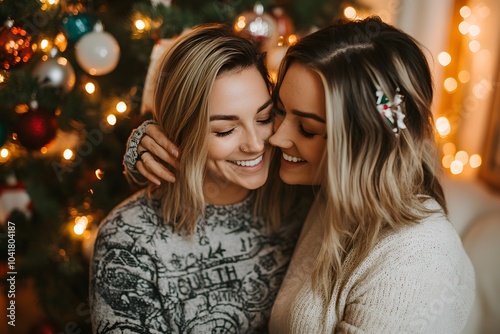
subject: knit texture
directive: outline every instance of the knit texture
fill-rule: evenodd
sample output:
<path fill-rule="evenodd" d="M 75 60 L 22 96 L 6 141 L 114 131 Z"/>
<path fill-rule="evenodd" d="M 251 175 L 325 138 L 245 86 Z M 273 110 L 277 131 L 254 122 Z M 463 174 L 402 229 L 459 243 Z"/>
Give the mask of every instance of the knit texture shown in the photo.
<path fill-rule="evenodd" d="M 173 231 L 172 224 L 166 224 L 162 218 L 159 201 L 149 199 L 144 190 L 140 191 L 116 207 L 101 224 L 96 241 L 91 267 L 90 296 L 92 326 L 94 333 L 122 332 L 145 333 L 266 333 L 271 309 L 291 257 L 298 233 L 307 211 L 307 204 L 299 213 L 296 209 L 278 233 L 271 233 L 260 218 L 255 219 L 252 215 L 254 196 L 250 195 L 242 202 L 230 205 L 207 205 L 205 220 L 200 219 L 195 233 L 190 237 Z"/>
<path fill-rule="evenodd" d="M 345 272 L 335 283 L 331 300 L 328 305 L 323 297 L 312 293 L 311 274 L 322 241 L 322 231 L 317 214 L 320 210 L 313 208 L 306 221 L 288 271 L 275 303 L 270 320 L 270 333 L 277 333 L 410 333 L 460 333 L 463 329 L 473 304 L 475 292 L 474 270 L 463 248 L 460 238 L 443 213 L 434 214 L 418 224 L 383 233 L 373 250 L 358 264 L 348 255 L 344 264 Z M 428 200 L 425 204 L 434 209 L 440 208 L 435 200 Z"/>
<path fill-rule="evenodd" d="M 139 152 L 138 151 L 138 147 L 142 138 L 146 132 L 146 127 L 150 124 L 156 124 L 154 120 L 146 120 L 137 128 L 133 130 L 127 141 L 127 146 L 123 161 L 123 164 L 125 168 L 125 174 L 128 180 L 131 184 L 135 184 L 140 186 L 144 186 L 149 182 L 146 178 L 140 174 L 136 167 Z"/>

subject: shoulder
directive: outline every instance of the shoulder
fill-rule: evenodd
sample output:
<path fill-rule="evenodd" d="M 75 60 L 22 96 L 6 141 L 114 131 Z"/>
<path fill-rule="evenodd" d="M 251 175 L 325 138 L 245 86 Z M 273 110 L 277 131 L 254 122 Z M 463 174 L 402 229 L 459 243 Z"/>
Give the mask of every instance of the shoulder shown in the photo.
<path fill-rule="evenodd" d="M 118 236 L 120 231 L 124 231 L 138 233 L 148 233 L 148 230 L 152 230 L 159 226 L 164 224 L 159 203 L 158 201 L 152 199 L 147 195 L 147 191 L 143 189 L 130 196 L 111 210 L 105 218 L 101 221 L 98 232 L 98 238 L 105 236 Z"/>

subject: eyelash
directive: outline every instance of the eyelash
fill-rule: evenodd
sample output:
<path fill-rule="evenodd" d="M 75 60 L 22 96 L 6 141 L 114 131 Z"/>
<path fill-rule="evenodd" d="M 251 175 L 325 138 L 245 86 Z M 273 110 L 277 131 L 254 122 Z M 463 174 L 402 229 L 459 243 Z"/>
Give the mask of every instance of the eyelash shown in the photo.
<path fill-rule="evenodd" d="M 218 137 L 224 137 L 230 135 L 234 130 L 235 129 L 231 129 L 231 130 L 223 132 L 215 132 L 215 135 Z M 259 124 L 264 125 L 271 123 L 273 120 L 273 115 L 271 115 L 266 119 L 257 121 Z"/>
<path fill-rule="evenodd" d="M 298 127 L 299 129 L 299 133 L 306 138 L 311 138 L 315 136 L 317 134 L 306 131 L 303 126 L 302 123 L 299 123 Z M 280 116 L 282 117 L 286 115 L 286 112 L 282 110 L 275 106 L 272 108 L 273 112 L 276 116 Z"/>

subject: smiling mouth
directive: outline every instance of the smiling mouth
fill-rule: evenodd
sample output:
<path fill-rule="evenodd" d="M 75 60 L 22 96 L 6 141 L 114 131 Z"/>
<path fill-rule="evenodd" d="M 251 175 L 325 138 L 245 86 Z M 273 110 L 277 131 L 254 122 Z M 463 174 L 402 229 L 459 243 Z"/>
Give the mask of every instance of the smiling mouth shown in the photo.
<path fill-rule="evenodd" d="M 239 166 L 248 167 L 252 167 L 257 165 L 262 161 L 263 157 L 263 155 L 260 156 L 253 160 L 239 160 L 229 161 L 231 162 L 238 165 Z"/>
<path fill-rule="evenodd" d="M 306 160 L 296 157 L 294 157 L 285 153 L 282 153 L 283 158 L 285 161 L 293 163 L 306 162 Z"/>

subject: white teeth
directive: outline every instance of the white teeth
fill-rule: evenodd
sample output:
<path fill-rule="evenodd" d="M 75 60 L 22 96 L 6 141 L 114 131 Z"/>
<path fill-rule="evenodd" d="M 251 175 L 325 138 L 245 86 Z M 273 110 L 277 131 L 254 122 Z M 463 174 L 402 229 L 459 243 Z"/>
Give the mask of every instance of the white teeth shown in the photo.
<path fill-rule="evenodd" d="M 301 162 L 306 161 L 300 158 L 291 156 L 284 153 L 283 154 L 284 161 L 285 160 L 289 162 Z"/>
<path fill-rule="evenodd" d="M 258 164 L 262 161 L 263 157 L 262 155 L 260 156 L 254 160 L 249 160 L 235 161 L 231 161 L 234 163 L 240 166 L 250 167 L 254 166 Z"/>

